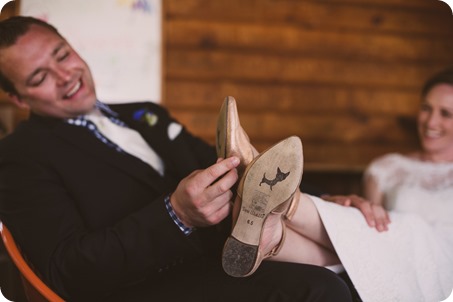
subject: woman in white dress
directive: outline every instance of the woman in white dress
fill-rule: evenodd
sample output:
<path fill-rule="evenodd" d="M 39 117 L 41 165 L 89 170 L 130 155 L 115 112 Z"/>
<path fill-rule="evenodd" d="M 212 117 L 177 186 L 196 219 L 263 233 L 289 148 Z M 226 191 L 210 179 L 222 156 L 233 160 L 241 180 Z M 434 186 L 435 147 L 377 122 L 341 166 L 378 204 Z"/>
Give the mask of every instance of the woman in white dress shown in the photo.
<path fill-rule="evenodd" d="M 305 263 L 323 266 L 342 264 L 363 301 L 367 302 L 408 301 L 439 302 L 447 298 L 453 290 L 453 68 L 437 74 L 426 83 L 422 93 L 422 102 L 418 116 L 418 132 L 421 144 L 420 150 L 408 155 L 388 154 L 373 161 L 365 172 L 365 188 L 366 200 L 356 196 L 337 196 L 320 198 L 296 192 L 295 196 L 299 199 L 297 207 L 285 221 L 283 228 L 278 222 L 280 218 L 274 218 L 271 211 L 266 218 L 266 223 L 262 230 L 256 264 L 269 255 L 272 260 Z M 281 234 L 286 224 L 286 230 L 283 240 L 274 234 Z M 271 247 L 276 244 L 280 246 L 277 254 Z M 243 228 L 246 233 L 246 226 L 238 225 L 232 230 Z"/>
<path fill-rule="evenodd" d="M 279 256 L 284 260 L 297 260 L 297 254 L 307 254 L 308 261 L 301 262 L 323 265 L 331 265 L 339 262 L 334 260 L 337 256 L 347 272 L 363 301 L 418 301 L 435 302 L 442 301 L 451 294 L 453 287 L 453 68 L 437 74 L 426 83 L 422 93 L 422 102 L 419 112 L 417 122 L 421 148 L 409 155 L 395 154 L 385 155 L 373 161 L 365 172 L 365 196 L 371 203 L 356 197 L 349 199 L 352 205 L 360 209 L 368 219 L 366 223 L 359 211 L 345 207 L 303 194 L 296 215 L 286 225 L 297 231 L 288 237 Z M 320 252 L 314 252 L 317 258 L 310 261 L 313 256 L 305 243 L 308 237 L 319 245 Z M 342 203 L 345 199 L 338 198 L 333 200 Z"/>

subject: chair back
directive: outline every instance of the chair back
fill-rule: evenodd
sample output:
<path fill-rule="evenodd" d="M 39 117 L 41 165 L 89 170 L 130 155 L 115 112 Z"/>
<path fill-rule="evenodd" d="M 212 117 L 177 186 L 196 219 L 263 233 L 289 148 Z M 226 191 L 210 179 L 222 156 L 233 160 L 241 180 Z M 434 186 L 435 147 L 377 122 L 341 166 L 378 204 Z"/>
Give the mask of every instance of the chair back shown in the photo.
<path fill-rule="evenodd" d="M 17 268 L 19 270 L 23 285 L 25 294 L 29 302 L 62 302 L 64 301 L 39 278 L 31 268 L 23 257 L 11 234 L 5 225 L 0 222 L 0 232 L 5 247 L 12 261 Z"/>

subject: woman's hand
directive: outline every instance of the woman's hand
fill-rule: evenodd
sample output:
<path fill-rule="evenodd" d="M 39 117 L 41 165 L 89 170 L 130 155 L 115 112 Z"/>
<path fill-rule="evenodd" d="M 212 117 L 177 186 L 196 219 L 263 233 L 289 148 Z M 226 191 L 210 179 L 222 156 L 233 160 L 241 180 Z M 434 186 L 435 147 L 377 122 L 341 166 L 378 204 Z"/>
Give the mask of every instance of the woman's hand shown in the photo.
<path fill-rule="evenodd" d="M 388 230 L 388 224 L 391 223 L 387 210 L 382 206 L 371 202 L 359 196 L 352 194 L 354 195 L 325 195 L 321 196 L 322 199 L 339 204 L 340 205 L 348 207 L 351 206 L 359 209 L 364 216 L 367 222 L 370 227 L 374 227 L 380 232 Z"/>

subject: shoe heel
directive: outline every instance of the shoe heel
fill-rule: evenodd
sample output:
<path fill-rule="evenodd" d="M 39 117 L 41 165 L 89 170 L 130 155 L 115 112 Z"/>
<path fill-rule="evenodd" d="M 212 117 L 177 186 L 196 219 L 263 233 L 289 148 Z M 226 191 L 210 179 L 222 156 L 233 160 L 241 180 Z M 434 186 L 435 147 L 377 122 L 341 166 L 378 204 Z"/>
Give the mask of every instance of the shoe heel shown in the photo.
<path fill-rule="evenodd" d="M 235 277 L 242 277 L 248 275 L 253 269 L 255 265 L 258 252 L 258 246 L 246 244 L 238 240 L 233 237 L 229 237 L 225 243 L 224 251 L 222 259 L 222 265 L 225 272 L 229 275 Z"/>
<path fill-rule="evenodd" d="M 261 235 L 265 220 L 267 216 L 266 207 L 269 201 L 269 196 L 265 195 L 258 191 L 253 191 L 251 195 L 252 206 L 245 206 L 242 204 L 234 227 L 230 236 L 225 243 L 222 262 L 225 272 L 230 275 L 236 277 L 244 277 L 250 274 L 254 271 L 257 264 L 257 259 L 259 251 L 259 246 Z"/>

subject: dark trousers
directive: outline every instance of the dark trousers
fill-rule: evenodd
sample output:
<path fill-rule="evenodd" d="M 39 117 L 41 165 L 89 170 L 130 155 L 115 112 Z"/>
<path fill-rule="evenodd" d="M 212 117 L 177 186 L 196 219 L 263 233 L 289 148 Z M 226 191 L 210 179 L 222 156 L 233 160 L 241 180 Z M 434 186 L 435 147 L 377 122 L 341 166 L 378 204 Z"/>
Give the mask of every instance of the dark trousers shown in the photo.
<path fill-rule="evenodd" d="M 294 264 L 265 261 L 252 276 L 243 278 L 230 277 L 224 273 L 218 259 L 215 261 L 205 260 L 194 263 L 179 266 L 161 273 L 158 278 L 152 278 L 135 286 L 122 290 L 107 298 L 106 301 L 126 301 L 130 302 L 137 301 L 177 302 L 181 301 L 188 302 L 280 302 L 286 301 L 299 302 L 327 302 L 331 301 L 340 302 L 352 301 L 350 292 L 344 281 L 335 274 L 323 268 L 309 265 Z"/>

